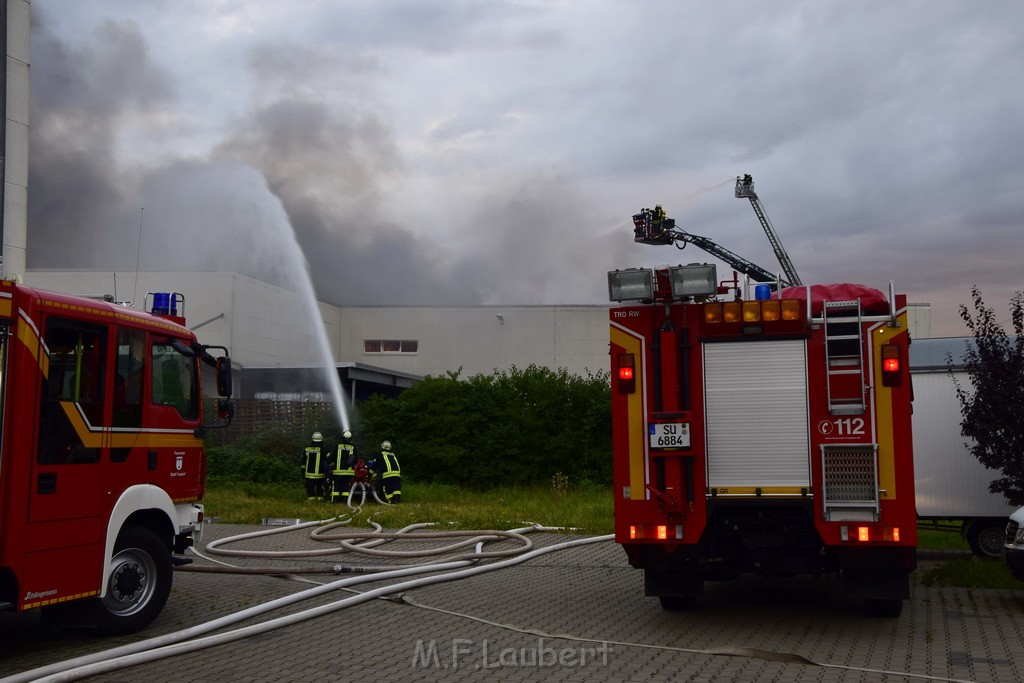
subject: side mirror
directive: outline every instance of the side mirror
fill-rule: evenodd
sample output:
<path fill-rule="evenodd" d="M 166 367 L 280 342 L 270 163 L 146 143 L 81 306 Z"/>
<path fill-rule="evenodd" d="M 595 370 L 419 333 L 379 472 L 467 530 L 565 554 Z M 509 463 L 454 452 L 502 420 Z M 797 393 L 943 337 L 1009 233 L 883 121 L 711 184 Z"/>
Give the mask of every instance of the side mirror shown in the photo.
<path fill-rule="evenodd" d="M 217 403 L 217 412 L 218 418 L 230 421 L 234 418 L 234 404 L 228 400 L 219 400 Z"/>
<path fill-rule="evenodd" d="M 217 389 L 219 395 L 229 399 L 232 395 L 232 378 L 230 357 L 225 356 L 217 358 L 215 369 Z"/>

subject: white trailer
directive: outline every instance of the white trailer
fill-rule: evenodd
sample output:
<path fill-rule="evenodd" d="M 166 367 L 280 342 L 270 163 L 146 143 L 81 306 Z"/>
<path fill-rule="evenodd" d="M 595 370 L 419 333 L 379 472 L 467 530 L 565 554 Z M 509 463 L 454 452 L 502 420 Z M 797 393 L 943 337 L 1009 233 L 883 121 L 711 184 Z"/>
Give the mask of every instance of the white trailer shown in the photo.
<path fill-rule="evenodd" d="M 1008 504 L 1004 496 L 989 492 L 989 484 L 1002 474 L 982 465 L 966 446 L 969 440 L 960 433 L 961 409 L 947 362 L 947 353 L 959 365 L 968 342 L 973 344 L 973 338 L 915 339 L 910 348 L 910 368 L 914 394 L 913 413 L 913 432 L 916 502 L 919 522 L 957 521 L 961 523 L 961 531 L 974 553 L 982 557 L 1001 557 L 1008 516 L 1017 508 Z M 954 368 L 956 377 L 962 387 L 970 390 L 971 386 L 966 372 Z"/>

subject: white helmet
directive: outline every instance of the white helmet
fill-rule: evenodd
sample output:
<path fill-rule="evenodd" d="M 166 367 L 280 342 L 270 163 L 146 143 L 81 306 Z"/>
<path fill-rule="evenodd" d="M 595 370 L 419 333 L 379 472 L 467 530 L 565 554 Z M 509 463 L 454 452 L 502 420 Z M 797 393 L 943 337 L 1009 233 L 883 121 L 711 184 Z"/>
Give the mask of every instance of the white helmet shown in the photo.
<path fill-rule="evenodd" d="M 315 442 L 322 442 L 323 440 L 322 434 L 318 431 L 317 431 L 312 434 L 312 441 Z"/>
<path fill-rule="evenodd" d="M 386 440 L 382 442 L 380 446 L 381 450 L 391 451 L 391 445 L 390 441 Z"/>
<path fill-rule="evenodd" d="M 345 439 L 350 439 L 352 438 L 352 434 L 350 430 L 344 430 L 342 437 Z"/>

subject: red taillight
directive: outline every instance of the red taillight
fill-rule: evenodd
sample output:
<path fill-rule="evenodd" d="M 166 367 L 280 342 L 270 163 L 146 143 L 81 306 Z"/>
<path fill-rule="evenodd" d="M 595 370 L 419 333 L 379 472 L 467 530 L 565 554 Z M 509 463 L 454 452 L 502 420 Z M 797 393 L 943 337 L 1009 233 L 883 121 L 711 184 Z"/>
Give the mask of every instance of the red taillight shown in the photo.
<path fill-rule="evenodd" d="M 895 344 L 883 344 L 880 349 L 881 360 L 882 364 L 882 385 L 888 387 L 900 386 L 901 382 L 901 351 L 899 346 Z"/>
<path fill-rule="evenodd" d="M 618 363 L 619 393 L 635 393 L 636 388 L 635 369 L 635 355 L 630 353 L 618 355 Z"/>

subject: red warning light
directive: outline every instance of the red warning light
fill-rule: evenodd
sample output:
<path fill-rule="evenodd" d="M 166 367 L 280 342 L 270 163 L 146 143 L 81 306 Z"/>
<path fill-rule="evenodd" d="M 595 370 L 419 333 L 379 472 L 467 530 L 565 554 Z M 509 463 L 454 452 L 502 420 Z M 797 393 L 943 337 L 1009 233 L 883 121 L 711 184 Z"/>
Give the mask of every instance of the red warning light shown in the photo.
<path fill-rule="evenodd" d="M 882 386 L 891 387 L 901 386 L 901 351 L 899 346 L 895 344 L 882 344 L 880 350 L 880 354 L 882 362 Z"/>
<path fill-rule="evenodd" d="M 619 366 L 618 374 L 619 382 L 619 393 L 635 393 L 636 389 L 635 368 L 635 358 L 634 354 L 629 353 L 618 356 Z"/>

